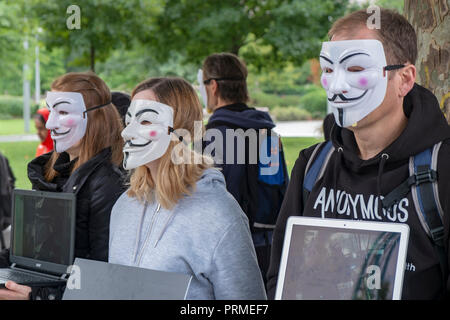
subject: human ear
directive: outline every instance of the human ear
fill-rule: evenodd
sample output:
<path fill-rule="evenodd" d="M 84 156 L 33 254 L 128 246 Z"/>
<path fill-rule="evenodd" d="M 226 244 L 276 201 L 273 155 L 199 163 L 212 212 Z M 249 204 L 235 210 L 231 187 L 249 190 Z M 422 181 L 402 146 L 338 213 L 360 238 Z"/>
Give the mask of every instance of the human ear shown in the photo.
<path fill-rule="evenodd" d="M 413 87 L 415 82 L 416 76 L 416 69 L 414 65 L 410 64 L 408 64 L 403 68 L 397 71 L 400 77 L 399 95 L 402 97 L 406 96 Z"/>
<path fill-rule="evenodd" d="M 218 91 L 218 85 L 216 80 L 212 79 L 210 85 L 211 83 L 211 92 L 212 92 L 214 96 L 216 96 Z"/>

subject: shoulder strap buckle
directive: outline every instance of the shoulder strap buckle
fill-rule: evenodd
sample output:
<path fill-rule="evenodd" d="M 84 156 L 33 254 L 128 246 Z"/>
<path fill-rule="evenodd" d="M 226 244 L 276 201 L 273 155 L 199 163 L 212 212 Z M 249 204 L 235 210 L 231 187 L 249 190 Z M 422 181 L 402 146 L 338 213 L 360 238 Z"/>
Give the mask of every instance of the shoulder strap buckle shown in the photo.
<path fill-rule="evenodd" d="M 442 226 L 430 230 L 431 236 L 434 242 L 435 243 L 439 245 L 443 246 L 444 232 L 444 227 Z"/>
<path fill-rule="evenodd" d="M 414 173 L 415 180 L 414 183 L 416 186 L 423 183 L 429 182 L 433 182 L 437 180 L 437 175 L 436 171 L 429 168 L 426 170 L 424 170 L 419 167 L 417 171 L 417 172 Z"/>

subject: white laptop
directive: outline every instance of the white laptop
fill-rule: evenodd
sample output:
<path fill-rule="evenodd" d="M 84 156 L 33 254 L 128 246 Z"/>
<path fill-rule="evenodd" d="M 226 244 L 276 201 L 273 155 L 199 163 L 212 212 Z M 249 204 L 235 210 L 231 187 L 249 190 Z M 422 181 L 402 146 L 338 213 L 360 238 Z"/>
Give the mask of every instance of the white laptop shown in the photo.
<path fill-rule="evenodd" d="M 393 223 L 298 217 L 289 217 L 287 224 L 276 291 L 275 299 L 300 300 L 400 300 L 401 296 L 409 235 L 409 226 L 405 224 Z"/>

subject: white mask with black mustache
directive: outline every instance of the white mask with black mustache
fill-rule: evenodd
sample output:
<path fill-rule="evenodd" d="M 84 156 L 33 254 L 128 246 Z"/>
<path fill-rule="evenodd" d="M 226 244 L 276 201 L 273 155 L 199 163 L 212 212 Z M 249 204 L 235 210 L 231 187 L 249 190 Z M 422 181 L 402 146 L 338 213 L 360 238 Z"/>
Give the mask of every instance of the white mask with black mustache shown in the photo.
<path fill-rule="evenodd" d="M 84 137 L 87 125 L 87 117 L 85 113 L 86 109 L 82 94 L 77 92 L 47 92 L 46 103 L 50 113 L 48 120 L 46 123 L 46 128 L 51 131 L 51 137 L 54 142 L 56 152 L 60 153 L 65 151 L 74 145 Z"/>
<path fill-rule="evenodd" d="M 126 170 L 133 169 L 151 162 L 163 156 L 166 152 L 169 146 L 171 139 L 170 133 L 173 131 L 173 108 L 165 104 L 156 101 L 136 99 L 131 102 L 125 119 L 126 127 L 122 132 L 122 136 L 125 142 L 123 150 L 124 154 L 124 160 L 123 165 Z"/>
<path fill-rule="evenodd" d="M 335 118 L 337 124 L 342 127 L 347 127 L 357 123 L 364 118 L 381 105 L 385 97 L 387 86 L 387 70 L 394 70 L 402 67 L 405 65 L 397 65 L 387 66 L 383 46 L 380 41 L 372 39 L 366 40 L 351 40 L 323 42 L 320 57 L 320 63 L 322 71 L 321 82 L 327 93 L 329 106 L 333 111 Z"/>

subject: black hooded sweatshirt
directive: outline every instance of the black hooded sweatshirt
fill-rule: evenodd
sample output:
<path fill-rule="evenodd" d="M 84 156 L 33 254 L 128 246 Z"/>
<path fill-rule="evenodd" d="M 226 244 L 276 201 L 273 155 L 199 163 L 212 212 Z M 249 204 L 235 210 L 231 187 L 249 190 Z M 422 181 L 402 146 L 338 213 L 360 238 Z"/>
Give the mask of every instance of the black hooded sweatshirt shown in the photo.
<path fill-rule="evenodd" d="M 436 97 L 428 90 L 416 84 L 404 99 L 403 109 L 408 121 L 406 128 L 396 140 L 373 158 L 363 161 L 358 155 L 358 149 L 354 135 L 350 130 L 333 125 L 330 136 L 335 149 L 323 175 L 315 184 L 304 206 L 302 201 L 303 180 L 307 163 L 316 145 L 301 151 L 293 169 L 289 186 L 280 212 L 275 230 L 267 285 L 269 298 L 274 298 L 287 219 L 292 215 L 316 217 L 407 223 L 410 228 L 410 232 L 406 264 L 410 266 L 405 272 L 402 299 L 441 299 L 444 291 L 450 292 L 450 280 L 443 283 L 439 260 L 431 241 L 420 223 L 410 191 L 403 203 L 402 209 L 394 214 L 387 213 L 379 208 L 377 214 L 369 216 L 362 214 L 361 205 L 369 206 L 370 200 L 380 195 L 385 196 L 409 177 L 408 159 L 442 141 L 438 156 L 437 170 L 438 178 L 439 199 L 444 213 L 445 245 L 448 260 L 450 214 L 450 128 L 440 109 Z M 345 193 L 348 201 L 344 200 L 339 209 L 339 204 L 331 206 L 322 205 L 321 197 L 325 196 L 325 202 L 333 188 L 335 194 L 340 191 Z M 390 157 L 386 160 L 381 157 L 385 152 Z M 360 202 L 354 201 L 359 198 Z"/>

